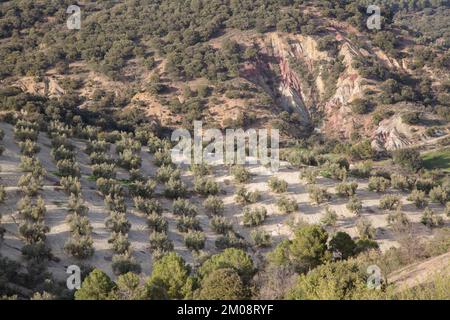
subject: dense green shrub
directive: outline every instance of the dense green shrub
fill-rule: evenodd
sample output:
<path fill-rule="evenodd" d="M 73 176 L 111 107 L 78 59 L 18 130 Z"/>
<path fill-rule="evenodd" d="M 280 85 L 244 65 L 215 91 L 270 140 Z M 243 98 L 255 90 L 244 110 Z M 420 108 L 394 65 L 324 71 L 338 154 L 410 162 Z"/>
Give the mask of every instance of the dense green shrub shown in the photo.
<path fill-rule="evenodd" d="M 156 213 L 153 213 L 147 216 L 147 224 L 149 228 L 152 232 L 167 232 L 168 230 L 168 223 L 166 219 L 165 219 L 160 215 Z"/>
<path fill-rule="evenodd" d="M 324 202 L 330 200 L 331 196 L 326 189 L 315 185 L 308 186 L 308 190 L 309 196 L 311 200 L 312 201 L 317 204 L 320 204 Z"/>
<path fill-rule="evenodd" d="M 190 216 L 194 217 L 198 214 L 198 210 L 196 206 L 192 204 L 189 200 L 185 199 L 179 199 L 181 198 L 174 200 L 173 205 L 173 214 L 179 216 Z"/>
<path fill-rule="evenodd" d="M 336 211 L 332 210 L 329 206 L 327 206 L 323 215 L 320 221 L 323 226 L 335 227 L 338 219 L 338 215 L 337 215 Z"/>
<path fill-rule="evenodd" d="M 128 239 L 128 234 L 124 234 L 120 232 L 113 232 L 108 240 L 108 243 L 111 244 L 111 247 L 114 252 L 118 254 L 123 254 L 129 251 L 131 245 L 129 240 Z"/>
<path fill-rule="evenodd" d="M 347 233 L 339 231 L 330 239 L 329 246 L 330 251 L 338 253 L 341 259 L 347 259 L 351 257 L 355 254 L 356 250 L 356 244 L 353 240 Z"/>
<path fill-rule="evenodd" d="M 202 280 L 201 284 L 201 288 L 198 294 L 198 299 L 205 300 L 243 300 L 247 298 L 248 294 L 246 289 L 241 279 L 235 270 L 231 269 L 219 269 L 212 272 L 206 277 Z"/>
<path fill-rule="evenodd" d="M 380 199 L 380 203 L 379 205 L 380 209 L 392 211 L 401 209 L 402 205 L 401 199 L 400 196 L 392 195 L 385 195 Z"/>
<path fill-rule="evenodd" d="M 80 195 L 72 194 L 71 193 L 68 203 L 68 212 L 71 214 L 76 214 L 82 216 L 86 216 L 89 210 L 89 209 L 85 204 L 84 200 Z"/>
<path fill-rule="evenodd" d="M 200 231 L 191 231 L 186 234 L 184 238 L 184 242 L 186 246 L 189 250 L 197 251 L 202 250 L 205 246 L 206 237 L 204 233 Z"/>
<path fill-rule="evenodd" d="M 92 172 L 93 176 L 97 179 L 99 178 L 110 179 L 114 179 L 116 178 L 115 165 L 113 164 L 104 163 L 100 163 L 98 164 L 93 164 L 92 167 Z"/>
<path fill-rule="evenodd" d="M 66 220 L 69 225 L 70 229 L 70 233 L 82 236 L 90 235 L 93 229 L 88 218 L 89 217 L 79 215 L 75 213 L 73 214 L 69 214 L 66 219 Z"/>
<path fill-rule="evenodd" d="M 93 242 L 92 238 L 88 235 L 84 235 L 72 234 L 69 239 L 64 245 L 64 249 L 66 253 L 78 259 L 86 259 L 90 257 L 94 254 Z"/>
<path fill-rule="evenodd" d="M 411 177 L 406 176 L 397 174 L 393 174 L 392 176 L 391 174 L 391 183 L 393 188 L 399 190 L 403 191 L 410 190 L 414 187 L 414 182 Z"/>
<path fill-rule="evenodd" d="M 231 223 L 224 217 L 219 216 L 215 216 L 210 220 L 210 224 L 213 231 L 219 234 L 223 234 L 224 235 L 233 230 L 233 227 Z"/>
<path fill-rule="evenodd" d="M 296 200 L 292 198 L 289 198 L 285 196 L 281 196 L 277 201 L 276 204 L 279 211 L 283 214 L 288 214 L 298 211 L 298 204 Z"/>
<path fill-rule="evenodd" d="M 80 177 L 80 170 L 79 165 L 72 161 L 74 160 L 67 159 L 65 160 L 61 160 L 56 163 L 57 169 L 58 167 L 59 175 L 60 175 L 64 177 L 70 176 L 75 177 Z"/>
<path fill-rule="evenodd" d="M 215 245 L 217 249 L 222 250 L 230 248 L 243 249 L 245 249 L 248 245 L 244 238 L 235 232 L 233 231 L 229 231 L 229 232 L 225 234 L 218 237 L 215 242 Z"/>
<path fill-rule="evenodd" d="M 346 205 L 346 208 L 351 212 L 357 215 L 361 212 L 363 206 L 362 205 L 362 201 L 356 196 L 352 196 L 354 197 L 351 197 Z"/>
<path fill-rule="evenodd" d="M 276 177 L 271 177 L 268 181 L 268 185 L 270 189 L 274 192 L 279 193 L 283 193 L 287 191 L 288 187 L 288 183 L 284 180 L 279 179 Z"/>
<path fill-rule="evenodd" d="M 125 213 L 126 212 L 126 208 L 125 199 L 123 196 L 119 195 L 106 195 L 104 199 L 104 203 L 107 210 L 121 212 Z"/>
<path fill-rule="evenodd" d="M 172 242 L 169 239 L 166 233 L 164 232 L 152 232 L 150 235 L 149 239 L 150 245 L 150 249 L 153 253 L 162 252 L 167 252 L 172 251 L 174 247 Z"/>
<path fill-rule="evenodd" d="M 223 200 L 216 196 L 214 196 L 210 195 L 203 203 L 203 205 L 207 211 L 207 213 L 206 213 L 209 217 L 213 216 L 222 215 L 225 209 Z"/>
<path fill-rule="evenodd" d="M 208 178 L 200 177 L 202 178 L 196 178 L 194 182 L 194 190 L 202 196 L 215 195 L 219 192 L 219 187 L 217 183 L 213 180 Z"/>
<path fill-rule="evenodd" d="M 387 179 L 382 177 L 370 177 L 368 187 L 370 191 L 374 191 L 378 192 L 378 193 L 387 191 L 391 184 L 390 180 Z"/>
<path fill-rule="evenodd" d="M 398 150 L 393 153 L 393 157 L 394 163 L 395 163 L 407 169 L 412 171 L 416 171 L 423 167 L 423 161 L 421 157 L 420 152 L 414 149 L 402 149 Z"/>
<path fill-rule="evenodd" d="M 32 157 L 38 153 L 40 152 L 40 148 L 38 144 L 34 141 L 30 140 L 26 140 L 18 143 L 21 150 L 20 152 L 25 156 Z"/>
<path fill-rule="evenodd" d="M 196 178 L 205 176 L 210 175 L 212 171 L 211 166 L 208 165 L 204 163 L 200 163 L 202 164 L 193 164 L 190 166 L 190 170 Z"/>
<path fill-rule="evenodd" d="M 156 187 L 156 182 L 152 180 L 148 180 L 147 182 L 135 181 L 130 184 L 129 185 L 129 192 L 132 197 L 138 197 L 147 198 L 147 199 L 151 198 L 153 194 Z"/>
<path fill-rule="evenodd" d="M 250 235 L 251 238 L 254 245 L 258 248 L 266 248 L 271 246 L 272 244 L 272 239 L 270 233 L 264 230 L 258 229 L 257 230 L 253 230 Z"/>
<path fill-rule="evenodd" d="M 178 169 L 174 169 L 173 166 L 169 165 L 163 165 L 157 169 L 156 180 L 161 183 L 166 183 L 171 178 L 176 179 L 180 179 L 180 172 Z"/>
<path fill-rule="evenodd" d="M 117 254 L 113 256 L 111 266 L 113 271 L 115 275 L 121 275 L 126 274 L 130 272 L 138 274 L 141 273 L 141 267 L 139 263 L 131 256 L 131 253 L 125 253 L 123 254 Z"/>
<path fill-rule="evenodd" d="M 134 198 L 133 199 L 135 208 L 139 211 L 147 215 L 150 215 L 154 213 L 160 216 L 163 210 L 163 209 L 161 205 L 158 200 L 154 199 L 147 199 L 140 197 L 136 197 Z"/>
<path fill-rule="evenodd" d="M 318 170 L 315 168 L 307 167 L 309 168 L 302 168 L 300 171 L 299 177 L 300 179 L 304 179 L 306 180 L 308 184 L 316 184 L 317 178 L 319 174 L 319 170 Z"/>
<path fill-rule="evenodd" d="M 252 175 L 251 174 L 245 167 L 238 165 L 232 167 L 231 172 L 236 182 L 241 183 L 246 183 L 250 181 Z"/>
<path fill-rule="evenodd" d="M 257 226 L 261 224 L 265 221 L 267 215 L 267 211 L 265 207 L 262 207 L 250 209 L 251 208 L 245 207 L 243 213 L 243 222 L 244 226 L 251 227 Z"/>
<path fill-rule="evenodd" d="M 115 195 L 121 195 L 123 194 L 123 190 L 122 188 L 115 179 L 110 179 L 100 178 L 96 180 L 97 189 L 105 196 L 108 195 L 114 196 Z"/>
<path fill-rule="evenodd" d="M 343 182 L 344 183 L 337 184 L 336 187 L 336 192 L 339 196 L 344 197 L 350 197 L 355 195 L 358 187 L 358 183 L 354 182 L 349 183 Z"/>
<path fill-rule="evenodd" d="M 165 186 L 164 195 L 169 198 L 173 199 L 176 198 L 183 197 L 187 194 L 187 189 L 184 183 L 179 179 L 175 179 L 172 177 L 166 182 Z"/>
<path fill-rule="evenodd" d="M 202 229 L 200 225 L 200 221 L 194 216 L 185 216 L 183 215 L 178 217 L 177 222 L 177 231 L 185 233 L 191 231 L 201 231 Z"/>
<path fill-rule="evenodd" d="M 245 205 L 255 203 L 260 200 L 261 195 L 259 191 L 249 191 L 245 188 L 244 187 L 240 187 L 237 191 L 236 193 L 235 200 L 238 204 Z"/>
<path fill-rule="evenodd" d="M 128 233 L 131 228 L 131 224 L 130 223 L 127 219 L 125 213 L 112 211 L 109 217 L 105 220 L 105 224 L 106 228 L 113 232 L 119 233 L 120 232 L 124 234 Z"/>
<path fill-rule="evenodd" d="M 60 180 L 60 184 L 64 191 L 68 194 L 72 194 L 79 195 L 81 192 L 81 184 L 78 177 L 73 177 L 70 176 L 66 177 L 62 177 Z"/>
<path fill-rule="evenodd" d="M 46 238 L 46 234 L 51 230 L 48 226 L 44 225 L 44 223 L 39 221 L 40 222 L 29 223 L 31 222 L 25 222 L 19 225 L 18 232 L 19 230 L 19 235 L 24 239 L 25 243 L 30 244 L 41 242 L 45 242 Z"/>
<path fill-rule="evenodd" d="M 365 161 L 357 164 L 352 168 L 351 173 L 354 176 L 358 178 L 369 178 L 373 167 L 373 163 L 370 161 Z"/>
<path fill-rule="evenodd" d="M 19 178 L 18 185 L 18 186 L 23 193 L 28 196 L 36 196 L 41 189 L 42 191 L 43 183 L 43 178 L 40 176 L 35 176 L 31 173 L 27 173 Z"/>

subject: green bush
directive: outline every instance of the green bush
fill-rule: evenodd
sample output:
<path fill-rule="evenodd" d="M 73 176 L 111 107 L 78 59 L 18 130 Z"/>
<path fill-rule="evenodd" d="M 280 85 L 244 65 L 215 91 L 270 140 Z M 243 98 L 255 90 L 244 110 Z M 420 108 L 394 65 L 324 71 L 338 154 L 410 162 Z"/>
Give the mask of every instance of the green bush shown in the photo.
<path fill-rule="evenodd" d="M 77 195 L 81 194 L 81 184 L 78 177 L 73 177 L 70 176 L 66 177 L 62 177 L 60 180 L 60 184 L 64 191 L 68 194 L 73 194 Z"/>
<path fill-rule="evenodd" d="M 225 209 L 223 200 L 216 196 L 214 196 L 210 195 L 203 203 L 203 205 L 207 211 L 207 213 L 208 217 L 220 215 L 222 215 Z"/>
<path fill-rule="evenodd" d="M 251 238 L 254 245 L 258 248 L 266 248 L 271 246 L 272 245 L 272 241 L 271 236 L 267 231 L 256 229 L 258 230 L 253 230 L 250 235 Z"/>
<path fill-rule="evenodd" d="M 60 146 L 60 147 L 52 149 L 51 151 L 51 155 L 54 160 L 54 161 L 67 160 L 74 161 L 75 155 L 73 151 L 69 149 L 68 149 L 64 146 Z"/>
<path fill-rule="evenodd" d="M 139 263 L 132 257 L 130 253 L 127 253 L 123 254 L 117 254 L 113 256 L 111 265 L 113 272 L 116 276 L 126 274 L 130 272 L 138 274 L 141 273 L 141 267 Z"/>
<path fill-rule="evenodd" d="M 132 197 L 140 197 L 148 199 L 152 197 L 154 192 L 154 190 L 156 187 L 156 182 L 152 180 L 148 180 L 147 182 L 138 181 L 132 182 L 129 186 L 129 192 Z"/>
<path fill-rule="evenodd" d="M 80 177 L 80 169 L 78 165 L 78 164 L 69 159 L 65 159 L 67 160 L 61 160 L 56 163 L 56 167 L 58 168 L 59 174 L 60 175 L 64 177 L 70 176 L 75 177 Z"/>
<path fill-rule="evenodd" d="M 181 198 L 174 200 L 173 205 L 173 214 L 179 216 L 190 216 L 194 217 L 198 214 L 198 210 L 196 206 L 186 199 L 179 199 Z"/>
<path fill-rule="evenodd" d="M 29 222 L 25 222 L 19 225 L 18 232 L 19 230 L 19 235 L 24 239 L 25 243 L 30 244 L 32 244 L 40 242 L 45 242 L 46 238 L 46 234 L 50 231 L 50 228 L 40 221 L 38 222 L 31 223 Z"/>
<path fill-rule="evenodd" d="M 79 195 L 71 194 L 68 203 L 68 212 L 71 214 L 76 214 L 82 216 L 86 216 L 89 210 L 89 209 L 85 204 L 84 199 Z"/>
<path fill-rule="evenodd" d="M 317 204 L 320 204 L 324 202 L 330 200 L 331 196 L 326 189 L 315 185 L 312 185 L 308 187 L 309 199 L 310 197 L 311 201 Z"/>
<path fill-rule="evenodd" d="M 193 164 L 190 166 L 190 170 L 194 175 L 195 178 L 203 177 L 211 174 L 212 170 L 210 166 L 206 164 L 202 163 L 200 164 Z"/>
<path fill-rule="evenodd" d="M 268 185 L 273 192 L 278 193 L 284 193 L 287 191 L 288 187 L 288 183 L 284 180 L 279 179 L 276 177 L 271 177 L 268 182 Z"/>
<path fill-rule="evenodd" d="M 29 140 L 28 139 L 24 141 L 19 143 L 19 146 L 21 150 L 20 152 L 25 156 L 32 157 L 38 153 L 40 152 L 40 148 L 35 141 Z"/>
<path fill-rule="evenodd" d="M 330 251 L 338 253 L 341 259 L 347 259 L 351 257 L 355 254 L 356 250 L 356 244 L 353 240 L 347 233 L 339 231 L 332 237 L 329 243 L 329 247 Z"/>
<path fill-rule="evenodd" d="M 27 173 L 19 178 L 18 185 L 18 186 L 23 193 L 28 196 L 36 196 L 41 189 L 42 191 L 43 184 L 43 180 L 41 176 L 36 177 L 31 173 Z"/>
<path fill-rule="evenodd" d="M 415 172 L 416 171 L 423 167 L 423 161 L 422 159 L 419 151 L 414 149 L 401 149 L 399 150 L 398 150 L 393 153 L 393 157 L 394 163 L 399 165 L 406 169 L 410 170 Z"/>
<path fill-rule="evenodd" d="M 391 185 L 390 179 L 389 181 L 388 179 L 381 177 L 370 177 L 368 185 L 368 189 L 371 191 L 375 191 L 378 192 L 378 193 L 387 191 Z"/>
<path fill-rule="evenodd" d="M 116 179 L 115 164 L 101 163 L 100 164 L 96 164 L 92 165 L 92 172 L 93 176 L 97 179 L 99 178 L 110 179 Z"/>
<path fill-rule="evenodd" d="M 158 252 L 163 252 L 163 253 L 167 252 L 172 251 L 174 247 L 172 242 L 169 239 L 166 233 L 164 232 L 152 232 L 150 235 L 149 239 L 150 245 L 150 249 L 154 254 Z"/>
<path fill-rule="evenodd" d="M 78 259 L 86 259 L 90 257 L 94 254 L 93 241 L 90 235 L 85 235 L 83 236 L 75 234 L 72 234 L 69 239 L 64 246 L 64 251 L 68 254 Z"/>
<path fill-rule="evenodd" d="M 265 220 L 267 215 L 267 211 L 265 207 L 262 207 L 250 209 L 251 208 L 245 207 L 243 213 L 243 222 L 244 226 L 251 227 L 257 226 L 262 224 Z"/>
<path fill-rule="evenodd" d="M 337 184 L 336 187 L 336 191 L 339 196 L 344 197 L 350 197 L 355 195 L 358 187 L 358 183 L 354 182 L 349 183 L 343 182 L 344 183 Z"/>
<path fill-rule="evenodd" d="M 106 219 L 105 224 L 106 228 L 112 232 L 120 233 L 118 232 L 120 232 L 124 234 L 128 233 L 131 228 L 131 224 L 130 223 L 127 219 L 125 213 L 112 211 L 110 214 L 110 216 Z"/>
<path fill-rule="evenodd" d="M 414 181 L 409 177 L 402 175 L 397 174 L 393 174 L 392 176 L 391 174 L 391 183 L 393 188 L 399 190 L 403 191 L 410 190 L 412 189 L 414 185 Z"/>
<path fill-rule="evenodd" d="M 210 221 L 210 225 L 213 231 L 219 234 L 226 235 L 228 232 L 233 230 L 233 227 L 231 223 L 224 217 L 218 216 L 214 216 Z"/>
<path fill-rule="evenodd" d="M 250 181 L 252 175 L 251 174 L 245 167 L 238 165 L 232 167 L 231 172 L 236 182 L 241 183 L 246 183 Z"/>
<path fill-rule="evenodd" d="M 200 231 L 191 231 L 186 234 L 184 238 L 184 242 L 186 246 L 189 250 L 196 251 L 202 250 L 203 249 L 205 245 L 206 237 L 204 233 Z"/>
<path fill-rule="evenodd" d="M 402 205 L 401 199 L 399 196 L 393 195 L 385 195 L 380 199 L 380 203 L 379 205 L 380 209 L 393 211 L 401 209 Z"/>
<path fill-rule="evenodd" d="M 300 179 L 304 179 L 306 180 L 308 184 L 316 184 L 317 178 L 319 174 L 319 170 L 318 170 L 315 168 L 311 168 L 307 167 L 309 168 L 302 168 L 300 171 L 299 177 Z"/>
<path fill-rule="evenodd" d="M 200 225 L 200 222 L 196 217 L 192 216 L 185 216 L 183 215 L 177 218 L 177 231 L 185 233 L 191 231 L 201 231 L 202 229 Z"/>
<path fill-rule="evenodd" d="M 320 222 L 323 226 L 334 227 L 335 227 L 338 219 L 338 216 L 335 210 L 330 209 L 330 208 L 331 207 L 327 206 L 323 215 L 320 221 Z"/>
<path fill-rule="evenodd" d="M 129 251 L 131 245 L 129 240 L 128 239 L 128 234 L 119 233 L 113 232 L 108 240 L 108 243 L 111 244 L 111 247 L 115 254 L 123 254 Z"/>
<path fill-rule="evenodd" d="M 137 197 L 133 198 L 135 208 L 139 211 L 147 215 L 150 215 L 154 213 L 160 216 L 163 210 L 163 209 L 160 203 L 155 199 L 145 199 L 141 197 Z"/>
<path fill-rule="evenodd" d="M 354 167 L 351 171 L 351 174 L 356 177 L 359 178 L 369 178 L 373 167 L 373 163 L 370 161 L 367 161 L 356 164 Z"/>
<path fill-rule="evenodd" d="M 167 232 L 168 230 L 168 223 L 166 219 L 165 219 L 161 216 L 155 213 L 153 213 L 147 216 L 147 224 L 149 228 L 152 232 Z"/>
<path fill-rule="evenodd" d="M 260 200 L 261 195 L 259 191 L 254 191 L 252 192 L 243 187 L 240 187 L 237 191 L 236 193 L 235 200 L 238 204 L 245 205 L 255 203 Z"/>
<path fill-rule="evenodd" d="M 219 191 L 219 187 L 217 183 L 213 180 L 208 178 L 200 177 L 202 178 L 196 178 L 194 182 L 194 190 L 199 194 L 203 196 L 216 195 Z"/>
<path fill-rule="evenodd" d="M 180 172 L 178 169 L 174 169 L 173 166 L 169 165 L 163 165 L 157 169 L 156 180 L 161 183 L 166 183 L 171 177 L 174 179 L 180 179 Z"/>
<path fill-rule="evenodd" d="M 241 279 L 235 270 L 231 269 L 219 269 L 212 272 L 206 277 L 202 281 L 200 290 L 198 294 L 198 299 L 205 300 L 245 300 L 248 296 L 247 290 L 243 284 Z"/>
<path fill-rule="evenodd" d="M 283 214 L 289 214 L 298 211 L 298 204 L 296 200 L 292 198 L 284 197 L 286 196 L 282 196 L 277 200 L 276 204 L 279 211 Z"/>
<path fill-rule="evenodd" d="M 228 233 L 217 238 L 215 242 L 215 245 L 217 249 L 222 250 L 230 248 L 243 249 L 245 249 L 248 245 L 244 238 L 235 232 L 233 231 L 229 231 Z"/>
<path fill-rule="evenodd" d="M 95 269 L 84 279 L 80 289 L 75 292 L 75 300 L 106 300 L 110 298 L 111 294 L 115 287 L 114 282 L 108 277 L 106 273 L 98 269 Z"/>
<path fill-rule="evenodd" d="M 165 185 L 164 195 L 169 198 L 173 199 L 186 196 L 187 190 L 187 189 L 185 185 L 180 179 L 176 179 L 172 177 L 171 177 Z"/>
<path fill-rule="evenodd" d="M 36 222 L 42 222 L 44 219 L 47 212 L 45 204 L 43 198 L 39 196 L 35 202 L 30 199 L 32 198 L 25 196 L 18 202 L 17 207 L 19 215 L 22 219 L 24 219 Z"/>
<path fill-rule="evenodd" d="M 90 235 L 93 229 L 88 218 L 89 217 L 79 215 L 75 213 L 73 214 L 69 214 L 66 219 L 66 220 L 69 225 L 70 229 L 70 233 L 82 236 Z"/>

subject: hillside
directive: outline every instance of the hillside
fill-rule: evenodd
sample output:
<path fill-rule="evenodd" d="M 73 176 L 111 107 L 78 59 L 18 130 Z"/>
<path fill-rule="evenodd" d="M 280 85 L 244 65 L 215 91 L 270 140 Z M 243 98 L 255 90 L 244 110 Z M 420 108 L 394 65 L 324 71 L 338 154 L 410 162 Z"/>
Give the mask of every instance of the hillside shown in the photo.
<path fill-rule="evenodd" d="M 285 0 L 161 0 L 77 1 L 81 14 L 81 29 L 67 28 L 67 8 L 74 3 L 66 0 L 34 1 L 0 1 L 0 278 L 0 298 L 29 299 L 379 299 L 450 298 L 437 289 L 446 280 L 450 234 L 450 2 L 446 0 L 321 1 Z M 280 167 L 277 172 L 262 164 L 228 164 L 179 164 L 174 160 L 172 134 L 177 128 L 192 133 L 195 120 L 202 120 L 204 129 L 215 128 L 222 134 L 229 129 L 264 129 L 280 131 Z M 66 286 L 67 267 L 80 266 L 84 286 L 74 291 Z M 372 264 L 380 267 L 384 281 L 382 290 L 369 289 L 367 267 Z M 367 7 L 373 3 L 381 7 L 381 29 L 369 29 Z M 262 160 L 261 149 L 252 159 L 250 141 L 244 140 L 246 160 Z M 97 281 L 110 289 L 95 296 L 96 289 Z M 443 271 L 434 279 L 423 280 L 435 271 Z"/>

